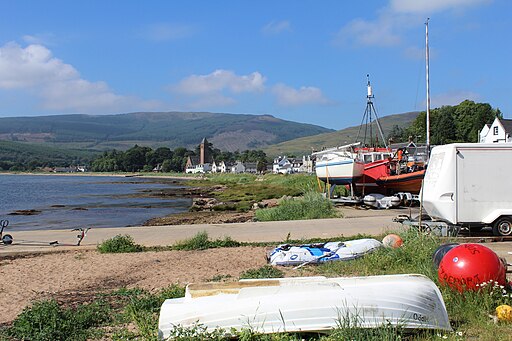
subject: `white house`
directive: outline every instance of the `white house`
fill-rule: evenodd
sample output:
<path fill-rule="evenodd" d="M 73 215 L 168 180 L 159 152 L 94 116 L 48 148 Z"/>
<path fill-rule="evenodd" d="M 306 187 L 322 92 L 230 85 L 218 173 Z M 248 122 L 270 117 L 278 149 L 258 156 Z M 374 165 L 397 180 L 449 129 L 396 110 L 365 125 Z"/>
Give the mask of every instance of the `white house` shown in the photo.
<path fill-rule="evenodd" d="M 292 163 L 286 156 L 282 157 L 280 156 L 274 159 L 273 168 L 273 173 L 278 174 L 289 174 L 293 172 Z"/>
<path fill-rule="evenodd" d="M 497 116 L 494 121 L 491 125 L 485 125 L 479 133 L 479 143 L 512 143 L 512 136 L 511 138 L 512 131 L 512 119 L 499 119 Z"/>
<path fill-rule="evenodd" d="M 245 172 L 245 168 L 244 164 L 240 161 L 237 161 L 231 168 L 231 172 L 236 174 L 243 173 Z"/>

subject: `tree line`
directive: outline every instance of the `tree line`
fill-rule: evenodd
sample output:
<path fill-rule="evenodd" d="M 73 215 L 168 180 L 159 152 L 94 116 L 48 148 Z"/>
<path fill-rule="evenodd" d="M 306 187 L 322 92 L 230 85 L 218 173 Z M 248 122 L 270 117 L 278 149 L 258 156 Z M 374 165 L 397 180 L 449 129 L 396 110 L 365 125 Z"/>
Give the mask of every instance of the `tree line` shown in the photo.
<path fill-rule="evenodd" d="M 183 147 L 179 147 L 173 150 L 167 147 L 161 147 L 154 149 L 147 147 L 135 145 L 135 146 L 123 152 L 115 150 L 110 151 L 106 151 L 98 158 L 92 161 L 91 166 L 91 171 L 98 172 L 108 172 L 121 171 L 128 172 L 151 171 L 159 165 L 162 172 L 184 172 L 188 156 L 199 156 L 199 145 L 194 151 Z M 247 150 L 242 152 L 236 151 L 235 152 L 223 151 L 213 147 L 212 143 L 208 143 L 205 147 L 209 155 L 217 162 L 222 161 L 232 163 L 236 161 L 249 162 L 258 162 L 258 170 L 263 170 L 269 161 L 265 153 L 261 150 Z"/>
<path fill-rule="evenodd" d="M 453 106 L 443 106 L 440 108 L 432 109 L 430 113 L 430 144 L 437 145 L 460 142 L 479 142 L 479 131 L 483 128 L 485 124 L 491 124 L 496 117 L 502 118 L 502 113 L 498 108 L 494 109 L 487 103 L 475 103 L 474 101 L 466 100 L 457 105 Z M 403 128 L 395 125 L 387 137 L 394 142 L 406 142 L 411 137 L 417 142 L 423 143 L 426 142 L 426 112 L 421 112 L 409 127 Z"/>

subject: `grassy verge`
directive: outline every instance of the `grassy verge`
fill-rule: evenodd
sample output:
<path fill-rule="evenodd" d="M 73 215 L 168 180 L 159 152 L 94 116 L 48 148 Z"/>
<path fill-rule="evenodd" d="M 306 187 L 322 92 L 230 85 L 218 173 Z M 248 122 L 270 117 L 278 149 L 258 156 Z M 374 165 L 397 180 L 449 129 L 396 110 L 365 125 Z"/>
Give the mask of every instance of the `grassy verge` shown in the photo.
<path fill-rule="evenodd" d="M 279 221 L 290 220 L 313 219 L 330 218 L 337 217 L 337 214 L 330 200 L 326 199 L 320 193 L 312 191 L 307 191 L 302 198 L 295 198 L 283 199 L 277 207 L 256 210 L 255 216 L 258 221 Z"/>
<path fill-rule="evenodd" d="M 317 188 L 316 176 L 301 174 L 282 175 L 268 174 L 260 176 L 249 174 L 208 174 L 200 180 L 191 180 L 188 184 L 192 186 L 205 186 L 222 185 L 226 187 L 223 190 L 212 193 L 215 198 L 226 203 L 221 209 L 228 210 L 246 211 L 251 208 L 253 203 L 268 199 L 276 199 L 285 196 L 298 196 L 303 194 L 310 190 Z"/>

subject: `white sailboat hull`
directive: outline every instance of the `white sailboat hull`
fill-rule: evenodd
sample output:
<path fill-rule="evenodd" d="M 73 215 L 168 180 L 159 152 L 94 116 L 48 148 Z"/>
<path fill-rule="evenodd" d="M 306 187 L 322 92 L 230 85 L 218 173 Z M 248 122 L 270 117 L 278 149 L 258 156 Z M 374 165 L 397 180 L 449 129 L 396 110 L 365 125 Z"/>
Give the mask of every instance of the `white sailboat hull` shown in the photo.
<path fill-rule="evenodd" d="M 221 328 L 228 332 L 233 328 L 237 330 L 248 329 L 261 333 L 294 332 L 327 332 L 339 326 L 366 328 L 375 328 L 387 324 L 407 329 L 432 329 L 451 330 L 445 306 L 439 290 L 431 280 L 422 275 L 392 275 L 388 276 L 341 278 L 312 277 L 254 280 L 243 280 L 233 283 L 211 283 L 200 285 L 188 285 L 185 298 L 167 299 L 161 307 L 159 323 L 159 338 L 167 338 L 176 326 L 191 327 L 199 324 L 210 330 Z"/>
<path fill-rule="evenodd" d="M 316 176 L 322 181 L 330 184 L 341 185 L 345 185 L 350 184 L 358 180 L 363 175 L 364 163 L 356 159 L 345 157 L 335 157 L 326 161 L 320 161 L 316 163 Z"/>

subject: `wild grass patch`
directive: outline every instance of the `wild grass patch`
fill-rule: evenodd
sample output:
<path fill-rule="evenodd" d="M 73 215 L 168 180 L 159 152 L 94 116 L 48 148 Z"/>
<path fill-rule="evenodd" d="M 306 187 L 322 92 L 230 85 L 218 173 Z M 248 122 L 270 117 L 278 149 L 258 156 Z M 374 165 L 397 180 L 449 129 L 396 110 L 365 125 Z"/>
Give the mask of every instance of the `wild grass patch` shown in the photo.
<path fill-rule="evenodd" d="M 6 330 L 7 335 L 15 339 L 20 340 L 46 341 L 49 340 L 85 340 L 98 334 L 96 328 L 110 321 L 111 311 L 109 305 L 101 301 L 96 301 L 90 304 L 82 305 L 75 308 L 63 308 L 54 300 L 38 301 L 30 307 L 26 308 L 14 321 L 11 327 Z"/>
<path fill-rule="evenodd" d="M 208 235 L 207 231 L 201 231 L 191 238 L 180 241 L 174 244 L 171 248 L 174 250 L 203 250 L 211 248 L 228 247 L 237 247 L 241 246 L 241 243 L 234 240 L 230 237 L 226 237 L 222 239 L 211 240 Z"/>
<path fill-rule="evenodd" d="M 277 268 L 270 265 L 265 265 L 261 267 L 256 269 L 250 269 L 240 274 L 240 279 L 252 279 L 273 278 L 280 278 L 284 277 L 284 272 Z"/>
<path fill-rule="evenodd" d="M 337 217 L 337 214 L 332 203 L 321 194 L 313 191 L 309 191 L 300 198 L 289 198 L 281 200 L 278 207 L 256 210 L 255 216 L 258 221 L 273 221 L 292 220 L 313 219 L 330 218 Z"/>
<path fill-rule="evenodd" d="M 132 236 L 128 235 L 117 235 L 114 237 L 106 240 L 97 246 L 97 250 L 101 253 L 125 253 L 140 252 L 144 251 L 144 247 L 140 245 L 135 243 Z"/>

